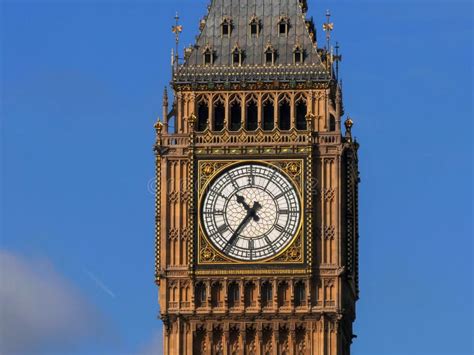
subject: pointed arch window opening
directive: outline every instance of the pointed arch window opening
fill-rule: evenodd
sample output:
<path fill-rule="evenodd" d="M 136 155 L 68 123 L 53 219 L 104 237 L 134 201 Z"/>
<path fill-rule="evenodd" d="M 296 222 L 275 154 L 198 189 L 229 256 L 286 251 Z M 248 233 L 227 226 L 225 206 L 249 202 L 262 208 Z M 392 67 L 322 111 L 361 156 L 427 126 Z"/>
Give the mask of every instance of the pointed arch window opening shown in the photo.
<path fill-rule="evenodd" d="M 336 131 L 336 120 L 333 114 L 330 114 L 329 121 L 329 131 L 332 132 Z"/>
<path fill-rule="evenodd" d="M 257 16 L 253 16 L 250 21 L 249 23 L 250 29 L 250 36 L 255 38 L 259 37 L 260 33 L 260 29 L 261 25 L 260 26 L 260 21 Z"/>
<path fill-rule="evenodd" d="M 240 99 L 236 96 L 235 96 L 231 99 L 230 104 L 230 121 L 229 130 L 232 131 L 239 131 L 242 125 L 242 108 Z"/>
<path fill-rule="evenodd" d="M 207 46 L 206 46 L 203 52 L 203 61 L 204 65 L 212 65 L 214 61 L 214 53 L 211 47 Z"/>
<path fill-rule="evenodd" d="M 207 101 L 204 99 L 202 99 L 198 101 L 197 114 L 197 131 L 201 132 L 207 129 L 208 125 L 209 117 L 209 107 Z"/>
<path fill-rule="evenodd" d="M 307 106 L 305 98 L 301 94 L 300 96 L 296 98 L 295 102 L 296 128 L 298 130 L 306 130 L 307 128 L 307 123 L 306 119 L 307 113 Z"/>
<path fill-rule="evenodd" d="M 275 55 L 276 51 L 275 50 L 271 44 L 268 44 L 265 49 L 265 53 L 264 51 L 265 57 L 265 64 L 268 65 L 274 65 L 275 63 Z"/>
<path fill-rule="evenodd" d="M 213 130 L 216 131 L 221 131 L 224 129 L 225 115 L 225 106 L 224 101 L 222 97 L 218 97 L 218 98 L 214 100 L 213 109 Z"/>
<path fill-rule="evenodd" d="M 263 100 L 263 127 L 262 127 L 264 131 L 270 131 L 274 129 L 274 103 L 272 99 L 271 98 L 267 96 L 268 97 Z"/>
<path fill-rule="evenodd" d="M 246 130 L 249 131 L 255 131 L 258 127 L 258 106 L 257 101 L 255 97 L 251 96 L 248 100 L 247 98 L 246 107 Z"/>
<path fill-rule="evenodd" d="M 232 19 L 229 17 L 224 17 L 221 24 L 221 36 L 224 37 L 230 37 L 232 30 Z"/>
<path fill-rule="evenodd" d="M 237 43 L 235 47 L 234 45 L 234 48 L 232 52 L 232 63 L 234 66 L 238 66 L 242 65 L 243 57 L 243 52 L 238 45 Z"/>
<path fill-rule="evenodd" d="M 294 49 L 293 54 L 293 60 L 295 65 L 302 64 L 304 61 L 304 52 L 301 46 L 297 45 Z"/>
<path fill-rule="evenodd" d="M 291 127 L 291 110 L 290 99 L 285 95 L 284 94 L 280 100 L 279 99 L 278 112 L 278 116 L 279 129 L 282 130 L 289 130 Z"/>
<path fill-rule="evenodd" d="M 289 26 L 289 18 L 285 16 L 281 16 L 278 22 L 278 35 L 282 37 L 287 36 L 288 36 L 290 24 Z"/>

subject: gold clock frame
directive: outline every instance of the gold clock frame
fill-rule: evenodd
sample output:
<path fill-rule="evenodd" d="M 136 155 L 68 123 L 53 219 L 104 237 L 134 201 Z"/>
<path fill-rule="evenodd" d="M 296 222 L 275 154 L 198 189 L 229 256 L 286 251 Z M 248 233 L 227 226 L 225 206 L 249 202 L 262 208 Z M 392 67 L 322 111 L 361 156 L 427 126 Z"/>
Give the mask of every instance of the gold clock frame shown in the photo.
<path fill-rule="evenodd" d="M 305 166 L 304 159 L 267 159 L 263 160 L 251 159 L 203 159 L 197 161 L 197 196 L 198 204 L 197 215 L 198 219 L 197 232 L 197 265 L 232 265 L 239 266 L 246 265 L 279 264 L 304 264 L 305 260 L 305 242 L 304 223 L 305 219 L 304 206 L 304 188 Z M 290 243 L 278 253 L 262 260 L 254 261 L 239 260 L 229 257 L 218 250 L 208 238 L 204 231 L 201 211 L 204 194 L 209 184 L 220 174 L 226 170 L 234 166 L 249 163 L 264 164 L 272 167 L 276 169 L 292 182 L 298 194 L 301 212 L 300 217 L 299 226 Z"/>

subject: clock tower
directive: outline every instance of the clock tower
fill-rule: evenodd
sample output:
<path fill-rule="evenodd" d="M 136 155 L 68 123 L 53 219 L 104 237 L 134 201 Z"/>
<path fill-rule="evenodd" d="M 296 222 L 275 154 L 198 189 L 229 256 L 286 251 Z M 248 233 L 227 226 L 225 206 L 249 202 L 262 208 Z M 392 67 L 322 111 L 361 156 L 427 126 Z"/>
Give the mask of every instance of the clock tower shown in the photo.
<path fill-rule="evenodd" d="M 156 282 L 159 287 L 160 316 L 163 322 L 163 349 L 156 349 L 166 355 L 229 355 L 234 354 L 251 355 L 348 355 L 354 337 L 352 328 L 358 296 L 358 146 L 351 134 L 352 120 L 345 117 L 337 67 L 341 56 L 330 47 L 330 32 L 334 26 L 328 20 L 324 25 L 327 43 L 318 47 L 315 25 L 308 15 L 307 0 L 212 0 L 207 14 L 199 23 L 200 32 L 194 44 L 185 50 L 183 59 L 175 51 L 173 57 L 172 84 L 173 98 L 170 105 L 166 89 L 163 101 L 163 119 L 155 124 L 156 192 Z M 173 28 L 178 43 L 181 27 L 178 23 Z"/>

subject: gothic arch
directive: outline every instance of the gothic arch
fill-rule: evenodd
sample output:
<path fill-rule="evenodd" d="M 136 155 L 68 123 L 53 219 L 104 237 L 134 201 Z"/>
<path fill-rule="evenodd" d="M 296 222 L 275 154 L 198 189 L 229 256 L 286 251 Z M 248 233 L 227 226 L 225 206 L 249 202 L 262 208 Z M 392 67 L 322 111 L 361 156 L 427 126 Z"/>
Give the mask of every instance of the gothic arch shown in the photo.
<path fill-rule="evenodd" d="M 216 95 L 213 100 L 213 130 L 216 131 L 221 131 L 224 129 L 225 125 L 225 101 L 222 95 Z"/>
<path fill-rule="evenodd" d="M 263 130 L 268 131 L 270 131 L 274 129 L 274 99 L 272 95 L 271 94 L 267 94 L 262 97 L 263 125 Z"/>
<path fill-rule="evenodd" d="M 307 102 L 306 98 L 304 94 L 298 94 L 295 98 L 295 123 L 296 129 L 301 130 L 306 130 L 307 128 L 307 123 L 306 119 L 307 111 Z"/>
<path fill-rule="evenodd" d="M 285 93 L 286 94 L 281 94 L 278 99 L 278 119 L 279 129 L 282 130 L 289 130 L 291 127 L 291 101 L 289 95 Z"/>

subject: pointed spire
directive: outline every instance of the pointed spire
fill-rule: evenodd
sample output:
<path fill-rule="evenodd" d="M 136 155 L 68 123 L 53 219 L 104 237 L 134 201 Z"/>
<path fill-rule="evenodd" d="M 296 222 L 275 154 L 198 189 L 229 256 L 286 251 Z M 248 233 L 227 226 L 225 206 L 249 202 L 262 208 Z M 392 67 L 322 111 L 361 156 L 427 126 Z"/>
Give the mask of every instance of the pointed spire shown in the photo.
<path fill-rule="evenodd" d="M 168 105 L 168 93 L 166 85 L 164 88 L 163 95 L 163 105 L 169 106 Z"/>
<path fill-rule="evenodd" d="M 183 29 L 183 26 L 179 24 L 179 18 L 177 11 L 176 14 L 174 18 L 175 20 L 175 24 L 176 25 L 172 26 L 172 31 L 175 35 L 175 40 L 176 48 L 173 60 L 175 65 L 177 66 L 178 65 L 179 57 L 179 43 L 180 35 Z"/>
<path fill-rule="evenodd" d="M 323 29 L 326 33 L 327 48 L 326 48 L 329 52 L 330 47 L 330 43 L 331 33 L 334 28 L 334 23 L 330 22 L 330 20 L 331 14 L 329 10 L 326 11 L 326 16 L 327 20 L 326 23 L 323 24 Z"/>
<path fill-rule="evenodd" d="M 169 117 L 168 110 L 168 104 L 169 106 L 168 98 L 168 94 L 167 89 L 168 88 L 164 87 L 163 98 L 163 109 L 162 113 L 163 117 L 164 132 L 167 133 L 168 131 L 168 115 Z"/>
<path fill-rule="evenodd" d="M 334 62 L 335 60 L 336 66 L 336 80 L 339 80 L 339 62 L 342 61 L 342 55 L 339 54 L 339 49 L 340 47 L 338 42 L 336 42 L 336 46 L 335 47 L 336 51 L 334 56 L 333 57 Z"/>

